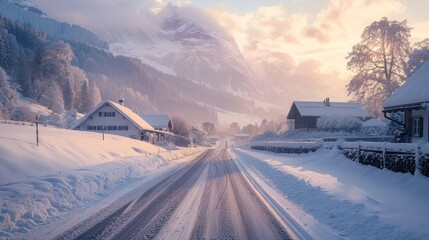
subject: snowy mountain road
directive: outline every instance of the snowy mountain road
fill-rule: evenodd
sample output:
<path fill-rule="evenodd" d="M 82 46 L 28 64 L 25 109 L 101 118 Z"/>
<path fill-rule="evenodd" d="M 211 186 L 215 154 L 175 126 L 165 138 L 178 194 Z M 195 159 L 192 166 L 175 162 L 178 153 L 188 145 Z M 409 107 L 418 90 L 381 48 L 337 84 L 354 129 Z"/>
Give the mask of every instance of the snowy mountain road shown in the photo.
<path fill-rule="evenodd" d="M 228 149 L 210 149 L 190 163 L 178 169 L 159 181 L 137 197 L 120 206 L 108 206 L 96 216 L 86 220 L 56 238 L 58 239 L 293 239 L 297 238 L 284 221 L 280 218 L 260 192 L 256 189 L 241 168 L 237 165 L 236 160 Z"/>

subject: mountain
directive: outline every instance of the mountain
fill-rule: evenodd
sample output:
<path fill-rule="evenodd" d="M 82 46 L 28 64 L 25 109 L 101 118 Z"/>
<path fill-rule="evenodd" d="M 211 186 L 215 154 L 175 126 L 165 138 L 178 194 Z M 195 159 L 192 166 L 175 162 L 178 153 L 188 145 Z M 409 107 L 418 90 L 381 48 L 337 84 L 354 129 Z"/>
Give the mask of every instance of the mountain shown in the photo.
<path fill-rule="evenodd" d="M 81 87 L 93 91 L 98 92 L 102 99 L 116 100 L 120 97 L 126 97 L 127 106 L 139 112 L 152 113 L 166 112 L 186 119 L 192 124 L 199 124 L 205 121 L 218 122 L 220 116 L 221 122 L 228 123 L 244 117 L 252 116 L 252 123 L 259 122 L 261 118 L 267 118 L 268 113 L 265 107 L 259 107 L 255 100 L 262 95 L 255 86 L 256 76 L 243 57 L 234 39 L 220 31 L 213 31 L 179 15 L 176 7 L 169 5 L 160 13 L 161 21 L 156 32 L 137 31 L 120 27 L 112 27 L 97 32 L 99 36 L 79 26 L 62 23 L 50 18 L 39 9 L 26 0 L 0 1 L 0 15 L 16 20 L 16 29 L 33 32 L 46 31 L 45 36 L 40 36 L 42 43 L 37 44 L 39 50 L 26 45 L 26 36 L 20 38 L 19 33 L 6 30 L 5 38 L 11 38 L 13 34 L 23 49 L 28 49 L 31 54 L 29 59 L 24 50 L 15 56 L 7 55 L 5 59 L 14 57 L 14 62 L 19 62 L 19 59 L 28 59 L 29 71 L 23 76 L 12 68 L 5 67 L 6 72 L 21 90 L 22 96 L 32 98 L 31 90 L 34 86 L 34 78 L 45 79 L 40 77 L 40 60 L 47 49 L 56 47 L 51 42 L 64 41 L 66 45 L 61 45 L 61 49 L 67 49 L 68 44 L 72 52 L 72 60 L 67 68 L 80 74 Z M 58 84 L 62 89 L 57 95 L 67 95 L 67 82 Z M 64 109 L 68 111 L 69 101 L 64 99 Z M 17 64 L 15 68 L 26 68 Z M 20 21 L 24 26 L 19 27 Z M 105 41 L 110 42 L 109 47 Z"/>
<path fill-rule="evenodd" d="M 203 27 L 181 15 L 176 6 L 169 4 L 158 14 L 160 19 L 159 29 L 153 33 L 116 28 L 111 28 L 100 31 L 101 35 L 109 42 L 111 51 L 118 54 L 139 58 L 143 62 L 165 73 L 179 77 L 209 88 L 232 93 L 239 96 L 256 96 L 260 94 L 255 86 L 256 77 L 250 67 L 244 59 L 237 44 L 233 38 L 222 32 L 203 28 Z"/>
<path fill-rule="evenodd" d="M 53 39 L 83 43 L 100 48 L 107 49 L 108 47 L 107 43 L 99 38 L 96 34 L 88 30 L 77 25 L 59 22 L 54 19 L 47 17 L 46 14 L 30 1 L 26 0 L 0 0 L 0 14 L 6 18 L 29 24 L 38 31 L 44 32 L 52 39 Z"/>

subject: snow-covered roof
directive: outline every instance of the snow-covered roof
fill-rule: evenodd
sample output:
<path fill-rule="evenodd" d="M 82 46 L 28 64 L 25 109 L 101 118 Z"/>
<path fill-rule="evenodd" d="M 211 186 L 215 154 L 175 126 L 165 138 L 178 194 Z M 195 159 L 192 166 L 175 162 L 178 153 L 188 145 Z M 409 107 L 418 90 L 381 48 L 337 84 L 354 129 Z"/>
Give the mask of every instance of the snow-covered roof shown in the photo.
<path fill-rule="evenodd" d="M 429 61 L 426 61 L 411 77 L 386 100 L 383 107 L 385 108 L 393 108 L 406 105 L 421 104 L 419 103 L 429 102 Z"/>
<path fill-rule="evenodd" d="M 171 121 L 171 117 L 167 114 L 141 114 L 140 117 L 142 118 L 154 128 L 157 129 L 169 129 L 169 122 Z"/>
<path fill-rule="evenodd" d="M 82 123 L 102 106 L 107 103 L 111 106 L 138 128 L 141 132 L 142 130 L 151 131 L 155 131 L 155 129 L 148 123 L 137 114 L 130 109 L 126 107 L 112 101 L 108 100 L 102 102 L 95 107 L 71 127 L 71 129 L 75 129 L 77 127 Z"/>
<path fill-rule="evenodd" d="M 298 110 L 301 116 L 346 116 L 361 117 L 365 117 L 369 115 L 362 105 L 358 103 L 346 102 L 330 102 L 328 107 L 323 101 L 318 102 L 302 101 L 294 101 L 293 103 Z"/>
<path fill-rule="evenodd" d="M 387 123 L 381 120 L 377 119 L 371 119 L 369 120 L 368 120 L 362 123 L 362 127 L 386 127 L 387 125 Z"/>

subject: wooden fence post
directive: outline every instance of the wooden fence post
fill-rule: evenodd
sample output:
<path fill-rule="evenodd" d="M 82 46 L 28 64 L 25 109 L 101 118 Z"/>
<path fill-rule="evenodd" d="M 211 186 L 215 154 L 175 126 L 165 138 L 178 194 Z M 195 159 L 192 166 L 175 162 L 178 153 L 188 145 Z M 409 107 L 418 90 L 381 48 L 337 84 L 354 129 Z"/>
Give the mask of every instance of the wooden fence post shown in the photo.
<path fill-rule="evenodd" d="M 357 162 L 361 161 L 360 160 L 361 150 L 361 141 L 358 141 L 358 149 L 357 158 Z"/>
<path fill-rule="evenodd" d="M 38 134 L 39 136 L 38 131 L 38 118 L 36 115 L 36 143 L 39 148 L 39 137 Z"/>
<path fill-rule="evenodd" d="M 383 143 L 383 153 L 382 157 L 383 163 L 383 170 L 385 168 L 386 158 L 386 143 Z"/>
<path fill-rule="evenodd" d="M 421 148 L 421 143 L 417 143 L 416 145 L 415 152 L 415 170 L 414 175 L 419 174 L 421 172 L 420 165 L 421 156 L 420 152 Z"/>

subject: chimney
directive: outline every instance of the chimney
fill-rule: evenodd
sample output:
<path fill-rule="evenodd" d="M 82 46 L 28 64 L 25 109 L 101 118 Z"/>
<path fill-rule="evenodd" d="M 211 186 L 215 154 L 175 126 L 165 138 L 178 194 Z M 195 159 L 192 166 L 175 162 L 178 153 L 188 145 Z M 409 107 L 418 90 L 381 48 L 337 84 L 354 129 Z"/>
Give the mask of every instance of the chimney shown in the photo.
<path fill-rule="evenodd" d="M 119 100 L 118 101 L 121 106 L 125 106 L 124 105 L 125 98 L 119 98 Z"/>
<path fill-rule="evenodd" d="M 330 107 L 330 100 L 328 96 L 324 101 L 325 106 Z"/>

